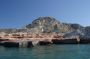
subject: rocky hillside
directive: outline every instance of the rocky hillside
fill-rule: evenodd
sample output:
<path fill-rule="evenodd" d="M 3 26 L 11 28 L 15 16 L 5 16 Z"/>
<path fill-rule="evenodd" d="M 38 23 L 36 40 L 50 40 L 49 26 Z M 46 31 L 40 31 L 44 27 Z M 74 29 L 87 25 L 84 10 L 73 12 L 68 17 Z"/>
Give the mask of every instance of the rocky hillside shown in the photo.
<path fill-rule="evenodd" d="M 30 24 L 26 25 L 26 27 L 22 29 L 0 29 L 0 32 L 12 33 L 13 32 L 25 32 L 38 33 L 53 33 L 51 32 L 60 33 L 64 33 L 66 37 L 67 36 L 73 36 L 78 35 L 83 37 L 90 38 L 90 26 L 84 27 L 78 24 L 64 23 L 61 22 L 52 17 L 40 17 L 36 19 Z"/>
<path fill-rule="evenodd" d="M 77 24 L 71 24 L 59 22 L 59 21 L 52 17 L 40 17 L 38 18 L 31 23 L 33 24 L 28 24 L 26 27 L 26 28 L 31 30 L 32 29 L 33 29 L 32 32 L 40 32 L 38 33 L 42 32 L 49 33 L 51 32 L 64 33 L 75 31 L 83 31 L 84 26 L 83 28 L 81 25 Z"/>
<path fill-rule="evenodd" d="M 41 32 L 49 33 L 52 32 L 60 32 L 60 28 L 59 28 L 61 23 L 54 18 L 50 17 L 39 17 L 39 18 L 33 21 L 32 24 L 27 25 L 26 28 L 29 29 L 33 29 L 33 33 L 34 32 L 36 31 L 40 33 Z"/>
<path fill-rule="evenodd" d="M 54 32 L 59 33 L 65 33 L 67 35 L 73 35 L 71 36 L 75 35 L 73 36 L 78 35 L 85 37 L 89 37 L 90 35 L 89 31 L 90 33 L 90 27 L 88 26 L 89 27 L 84 27 L 78 24 L 77 24 L 63 23 L 59 21 L 52 17 L 40 17 L 36 19 L 31 23 L 33 24 L 30 24 L 26 25 L 26 30 L 27 28 L 30 32 L 41 33 L 50 33 Z"/>
<path fill-rule="evenodd" d="M 0 29 L 0 33 L 4 32 L 7 33 L 11 33 L 22 32 L 27 32 L 27 29 Z"/>

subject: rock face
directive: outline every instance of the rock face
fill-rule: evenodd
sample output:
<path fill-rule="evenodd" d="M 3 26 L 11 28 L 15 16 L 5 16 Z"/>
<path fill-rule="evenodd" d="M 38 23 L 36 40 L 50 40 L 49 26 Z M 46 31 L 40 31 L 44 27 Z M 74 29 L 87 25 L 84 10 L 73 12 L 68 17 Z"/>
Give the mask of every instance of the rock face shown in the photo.
<path fill-rule="evenodd" d="M 4 32 L 7 33 L 20 32 L 25 32 L 38 33 L 54 33 L 52 32 L 57 33 L 64 33 L 65 35 L 63 36 L 67 37 L 72 36 L 77 36 L 77 35 L 81 37 L 90 38 L 90 26 L 84 27 L 78 24 L 74 24 L 66 23 L 59 22 L 59 21 L 52 17 L 40 17 L 36 19 L 30 24 L 26 25 L 26 27 L 22 29 L 0 29 L 0 33 Z"/>
<path fill-rule="evenodd" d="M 59 29 L 60 24 L 61 23 L 54 18 L 50 17 L 39 17 L 39 18 L 33 21 L 32 24 L 27 25 L 26 28 L 31 30 L 32 32 L 36 32 L 41 33 L 41 32 L 45 33 L 49 33 L 55 31 L 53 32 L 57 31 L 55 32 L 60 32 L 60 27 Z"/>
<path fill-rule="evenodd" d="M 0 29 L 0 33 L 4 32 L 8 34 L 8 33 L 12 33 L 21 32 L 27 32 L 27 29 Z"/>
<path fill-rule="evenodd" d="M 52 17 L 39 17 L 39 18 L 33 21 L 32 24 L 27 25 L 26 28 L 31 30 L 33 32 L 37 32 L 42 33 L 40 32 L 49 33 L 53 32 L 62 33 L 71 32 L 78 29 L 79 25 L 75 26 L 73 25 L 75 24 L 71 24 L 63 23 L 59 22 L 59 21 Z"/>
<path fill-rule="evenodd" d="M 85 33 L 88 35 L 90 35 L 90 26 L 86 26 L 88 27 L 85 27 Z"/>
<path fill-rule="evenodd" d="M 88 26 L 84 28 L 84 32 L 85 36 L 83 37 L 90 38 L 90 26 Z"/>
<path fill-rule="evenodd" d="M 78 43 L 77 39 L 71 39 L 59 40 L 54 39 L 53 41 L 52 39 L 53 44 L 78 44 Z"/>
<path fill-rule="evenodd" d="M 55 19 L 56 18 L 50 17 L 39 17 L 39 18 L 33 21 L 32 24 L 28 24 L 26 27 L 28 29 L 32 32 L 40 33 L 44 32 L 42 33 L 50 33 L 54 32 L 59 33 L 69 33 L 73 32 L 82 34 L 83 30 L 84 32 L 84 27 L 78 24 L 74 24 L 62 23 Z"/>

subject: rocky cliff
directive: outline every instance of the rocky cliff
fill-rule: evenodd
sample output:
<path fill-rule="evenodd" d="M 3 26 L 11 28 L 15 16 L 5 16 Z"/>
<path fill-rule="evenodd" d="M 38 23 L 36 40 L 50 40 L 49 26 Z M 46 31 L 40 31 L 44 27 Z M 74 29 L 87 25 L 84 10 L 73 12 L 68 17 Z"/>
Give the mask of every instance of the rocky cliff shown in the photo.
<path fill-rule="evenodd" d="M 12 33 L 13 32 L 25 32 L 38 33 L 53 33 L 51 32 L 60 33 L 64 33 L 66 38 L 66 36 L 73 36 L 78 35 L 82 37 L 90 38 L 90 32 L 89 34 L 90 30 L 90 26 L 84 27 L 78 24 L 64 23 L 61 22 L 52 17 L 40 17 L 36 19 L 30 24 L 26 25 L 26 27 L 22 29 L 0 29 L 0 32 Z"/>
<path fill-rule="evenodd" d="M 53 32 L 61 33 L 65 32 L 69 32 L 73 31 L 74 27 L 73 29 L 74 26 L 72 27 L 70 24 L 64 23 L 59 22 L 59 21 L 52 17 L 39 17 L 39 18 L 33 21 L 32 24 L 27 25 L 26 28 L 29 29 L 33 29 L 33 33 L 34 32 L 38 30 L 39 30 L 39 33 L 42 32 L 48 33 Z M 35 28 L 37 30 L 34 31 Z"/>
<path fill-rule="evenodd" d="M 40 33 L 44 32 L 42 33 L 50 33 L 54 32 L 59 33 L 65 33 L 66 35 L 64 36 L 68 35 L 72 35 L 73 36 L 78 35 L 82 37 L 89 37 L 90 35 L 89 31 L 90 33 L 90 27 L 84 27 L 78 24 L 77 24 L 63 23 L 59 21 L 52 17 L 40 17 L 36 19 L 31 23 L 33 24 L 30 24 L 26 25 L 26 29 L 27 29 L 31 32 Z"/>
<path fill-rule="evenodd" d="M 72 31 L 82 31 L 84 27 L 82 27 L 81 25 L 78 24 L 68 24 L 68 23 L 63 23 L 58 21 L 59 21 L 52 17 L 40 17 L 32 22 L 32 24 L 29 24 L 26 26 L 27 29 L 30 29 L 30 30 L 33 29 L 34 32 L 36 31 L 39 30 L 39 32 L 45 32 L 45 33 L 49 33 L 49 32 L 57 32 L 57 33 L 67 33 L 67 32 L 72 32 Z M 35 29 L 36 29 L 36 30 Z M 35 31 L 34 30 L 35 30 Z"/>

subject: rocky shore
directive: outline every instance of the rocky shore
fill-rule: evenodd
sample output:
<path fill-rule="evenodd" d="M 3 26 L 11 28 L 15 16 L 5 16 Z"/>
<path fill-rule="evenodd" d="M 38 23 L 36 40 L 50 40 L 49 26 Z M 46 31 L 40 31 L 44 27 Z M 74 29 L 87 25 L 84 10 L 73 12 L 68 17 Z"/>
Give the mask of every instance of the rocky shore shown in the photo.
<path fill-rule="evenodd" d="M 1 46 L 10 47 L 32 47 L 36 45 L 44 45 L 59 44 L 89 44 L 90 42 L 90 32 L 89 34 L 90 30 L 90 26 L 84 27 L 78 24 L 64 23 L 60 22 L 54 18 L 52 17 L 40 17 L 36 19 L 32 22 L 33 23 L 27 25 L 23 28 L 19 29 L 0 29 L 0 44 Z"/>
<path fill-rule="evenodd" d="M 53 40 L 52 38 L 50 42 L 49 40 L 51 39 L 44 40 L 41 38 L 42 39 L 38 38 L 41 39 L 36 41 L 37 40 L 23 40 L 25 41 L 21 40 L 20 41 L 18 40 L 12 40 L 2 39 L 4 40 L 3 42 L 1 38 L 0 41 L 0 46 L 9 47 L 28 47 L 26 48 L 33 47 L 39 45 L 44 46 L 42 45 L 47 45 L 60 44 L 90 44 L 90 39 L 79 39 L 79 40 L 76 38 L 68 39 L 70 38 L 66 39 L 68 38 L 64 39 L 66 38 L 61 39 L 59 38 L 55 39 L 55 37 Z M 41 41 L 40 42 L 40 40 L 41 40 Z M 47 41 L 47 40 L 48 40 L 49 41 Z"/>

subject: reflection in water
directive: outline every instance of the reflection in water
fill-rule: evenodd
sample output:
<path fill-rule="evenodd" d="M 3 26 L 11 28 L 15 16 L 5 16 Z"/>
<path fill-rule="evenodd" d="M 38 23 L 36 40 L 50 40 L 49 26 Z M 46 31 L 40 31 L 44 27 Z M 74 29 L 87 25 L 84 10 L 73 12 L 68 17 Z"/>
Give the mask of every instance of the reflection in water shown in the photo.
<path fill-rule="evenodd" d="M 89 57 L 90 53 L 90 46 L 88 45 L 81 45 L 77 44 L 75 45 L 58 45 L 44 46 L 38 46 L 31 48 L 10 48 L 0 47 L 0 59 L 90 59 L 90 55 Z"/>

